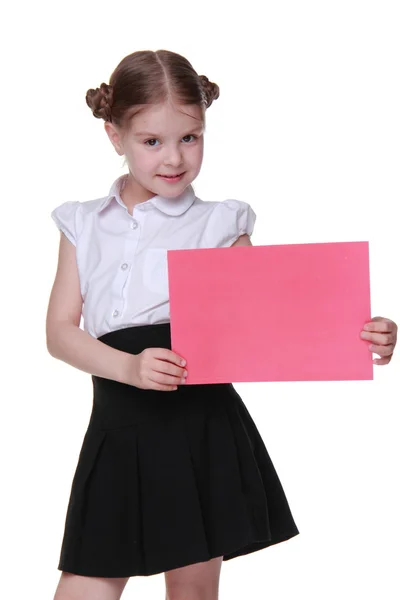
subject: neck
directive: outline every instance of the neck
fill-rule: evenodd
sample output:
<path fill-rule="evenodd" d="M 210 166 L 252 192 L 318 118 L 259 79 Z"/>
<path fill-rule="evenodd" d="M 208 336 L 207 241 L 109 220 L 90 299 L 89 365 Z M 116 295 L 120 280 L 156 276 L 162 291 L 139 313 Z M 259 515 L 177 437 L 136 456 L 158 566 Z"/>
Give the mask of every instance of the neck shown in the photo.
<path fill-rule="evenodd" d="M 130 172 L 121 190 L 120 195 L 121 198 L 129 210 L 133 209 L 133 207 L 154 197 L 154 193 L 144 188 L 139 184 L 135 181 Z"/>

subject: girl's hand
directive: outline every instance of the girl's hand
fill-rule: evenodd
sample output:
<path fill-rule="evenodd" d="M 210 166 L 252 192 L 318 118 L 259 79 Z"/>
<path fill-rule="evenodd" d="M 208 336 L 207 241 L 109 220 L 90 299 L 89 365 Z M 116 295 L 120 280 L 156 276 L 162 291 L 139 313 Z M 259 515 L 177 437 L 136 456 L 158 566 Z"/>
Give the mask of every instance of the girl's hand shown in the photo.
<path fill-rule="evenodd" d="M 388 364 L 392 357 L 397 339 L 397 332 L 398 328 L 396 324 L 389 319 L 381 317 L 374 317 L 370 322 L 366 323 L 360 335 L 362 339 L 371 341 L 372 343 L 369 347 L 370 351 L 382 356 L 380 359 L 374 359 L 372 363 L 379 365 Z"/>
<path fill-rule="evenodd" d="M 164 348 L 147 348 L 137 355 L 132 355 L 129 365 L 130 372 L 127 378 L 130 385 L 144 389 L 150 389 L 162 391 L 172 391 L 178 388 L 176 386 L 185 383 L 187 373 L 181 363 L 184 359 L 171 350 Z"/>

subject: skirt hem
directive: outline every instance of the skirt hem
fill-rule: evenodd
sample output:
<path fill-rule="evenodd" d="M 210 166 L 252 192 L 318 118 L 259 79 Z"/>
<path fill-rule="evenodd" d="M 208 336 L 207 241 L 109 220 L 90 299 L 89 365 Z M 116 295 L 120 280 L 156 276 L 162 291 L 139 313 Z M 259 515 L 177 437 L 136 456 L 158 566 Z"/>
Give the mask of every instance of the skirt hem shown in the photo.
<path fill-rule="evenodd" d="M 272 540 L 266 540 L 252 541 L 234 549 L 217 552 L 210 556 L 199 556 L 190 560 L 176 562 L 172 565 L 166 564 L 166 568 L 148 571 L 142 571 L 134 570 L 128 573 L 125 571 L 115 574 L 100 572 L 95 569 L 84 569 L 73 567 L 68 567 L 65 561 L 59 563 L 57 569 L 60 571 L 66 572 L 81 576 L 95 577 L 118 578 L 141 576 L 150 576 L 159 574 L 171 570 L 210 560 L 219 556 L 223 556 L 223 562 L 259 551 L 288 540 L 300 534 L 298 529 L 283 532 Z"/>

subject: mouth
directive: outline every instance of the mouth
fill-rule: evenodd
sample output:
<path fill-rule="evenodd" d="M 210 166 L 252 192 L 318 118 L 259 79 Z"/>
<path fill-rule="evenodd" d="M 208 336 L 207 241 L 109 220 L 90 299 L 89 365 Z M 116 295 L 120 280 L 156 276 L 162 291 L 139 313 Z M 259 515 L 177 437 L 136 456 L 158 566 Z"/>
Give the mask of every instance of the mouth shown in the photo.
<path fill-rule="evenodd" d="M 173 181 L 177 181 L 183 176 L 185 172 L 180 173 L 171 175 L 164 175 L 158 174 L 157 176 L 161 177 L 163 179 Z"/>

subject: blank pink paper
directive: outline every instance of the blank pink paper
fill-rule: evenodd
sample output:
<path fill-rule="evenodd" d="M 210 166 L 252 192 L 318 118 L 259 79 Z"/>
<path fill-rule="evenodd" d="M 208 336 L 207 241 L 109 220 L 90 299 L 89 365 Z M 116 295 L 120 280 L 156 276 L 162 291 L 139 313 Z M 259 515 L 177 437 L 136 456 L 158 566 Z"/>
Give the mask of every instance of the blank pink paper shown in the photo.
<path fill-rule="evenodd" d="M 187 360 L 187 384 L 276 381 L 368 380 L 373 379 L 372 355 L 368 348 L 369 343 L 359 337 L 364 324 L 371 319 L 370 297 L 369 242 L 323 243 L 173 250 L 167 252 L 169 283 L 171 334 L 171 348 Z"/>

